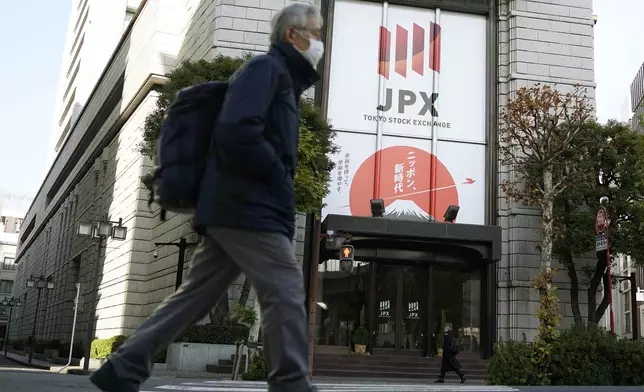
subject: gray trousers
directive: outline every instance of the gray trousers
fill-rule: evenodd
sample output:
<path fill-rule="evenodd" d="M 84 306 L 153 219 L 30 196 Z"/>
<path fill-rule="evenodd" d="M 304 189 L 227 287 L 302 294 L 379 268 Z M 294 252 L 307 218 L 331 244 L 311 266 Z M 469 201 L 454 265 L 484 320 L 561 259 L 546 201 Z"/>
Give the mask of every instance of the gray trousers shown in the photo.
<path fill-rule="evenodd" d="M 160 350 L 164 349 L 192 325 L 205 317 L 214 307 L 232 282 L 243 272 L 257 291 L 261 309 L 264 351 L 269 371 L 268 383 L 270 392 L 302 392 L 312 390 L 308 377 L 308 341 L 306 327 L 305 299 L 302 271 L 294 257 L 290 240 L 281 233 L 254 232 L 218 227 L 208 229 L 202 243 L 192 258 L 188 275 L 178 290 L 164 301 L 151 316 L 109 359 L 119 377 L 143 383 L 150 375 L 153 358 Z"/>

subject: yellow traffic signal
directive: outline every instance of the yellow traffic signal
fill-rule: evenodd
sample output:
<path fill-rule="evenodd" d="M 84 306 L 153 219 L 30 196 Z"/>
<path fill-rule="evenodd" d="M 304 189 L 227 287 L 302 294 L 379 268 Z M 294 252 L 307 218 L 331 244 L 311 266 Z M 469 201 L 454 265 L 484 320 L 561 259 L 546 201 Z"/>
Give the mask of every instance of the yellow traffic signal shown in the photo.
<path fill-rule="evenodd" d="M 354 247 L 351 245 L 342 245 L 340 249 L 340 259 L 343 260 L 348 260 L 353 261 L 354 259 Z"/>

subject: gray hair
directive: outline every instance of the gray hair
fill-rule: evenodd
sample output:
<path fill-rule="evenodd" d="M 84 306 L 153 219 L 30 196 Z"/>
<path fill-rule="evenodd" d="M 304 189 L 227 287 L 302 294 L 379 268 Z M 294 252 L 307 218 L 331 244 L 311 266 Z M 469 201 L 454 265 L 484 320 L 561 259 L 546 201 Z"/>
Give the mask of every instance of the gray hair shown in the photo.
<path fill-rule="evenodd" d="M 322 16 L 316 6 L 305 3 L 294 3 L 284 8 L 274 16 L 271 22 L 270 43 L 276 44 L 282 41 L 286 32 L 286 27 L 291 26 L 297 29 L 304 29 L 307 27 L 310 18 L 316 18 L 322 24 Z"/>

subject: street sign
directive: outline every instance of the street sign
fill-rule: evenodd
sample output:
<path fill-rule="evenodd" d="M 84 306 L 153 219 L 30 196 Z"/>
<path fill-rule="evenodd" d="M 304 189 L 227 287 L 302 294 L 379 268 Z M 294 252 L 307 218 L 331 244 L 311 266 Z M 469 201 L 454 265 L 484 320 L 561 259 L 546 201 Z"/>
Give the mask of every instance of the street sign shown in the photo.
<path fill-rule="evenodd" d="M 636 295 L 636 301 L 639 302 L 644 302 L 644 290 L 642 290 L 638 288 Z"/>
<path fill-rule="evenodd" d="M 607 237 L 605 233 L 600 233 L 596 235 L 596 252 L 603 251 L 607 250 L 608 244 Z"/>
<path fill-rule="evenodd" d="M 608 219 L 606 210 L 602 207 L 600 207 L 597 212 L 596 217 L 595 225 L 596 233 L 599 233 L 604 232 L 608 225 Z"/>

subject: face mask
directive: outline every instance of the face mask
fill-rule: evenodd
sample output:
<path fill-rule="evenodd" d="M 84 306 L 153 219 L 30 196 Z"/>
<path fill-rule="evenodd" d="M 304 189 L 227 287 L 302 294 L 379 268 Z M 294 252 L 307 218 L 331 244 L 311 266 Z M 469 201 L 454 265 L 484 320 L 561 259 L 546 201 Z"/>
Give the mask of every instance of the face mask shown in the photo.
<path fill-rule="evenodd" d="M 307 38 L 310 44 L 308 49 L 304 51 L 300 50 L 299 48 L 295 47 L 310 64 L 316 69 L 318 63 L 321 59 L 324 53 L 324 45 L 322 41 L 312 38 Z M 305 38 L 302 34 L 298 32 L 299 35 Z"/>

